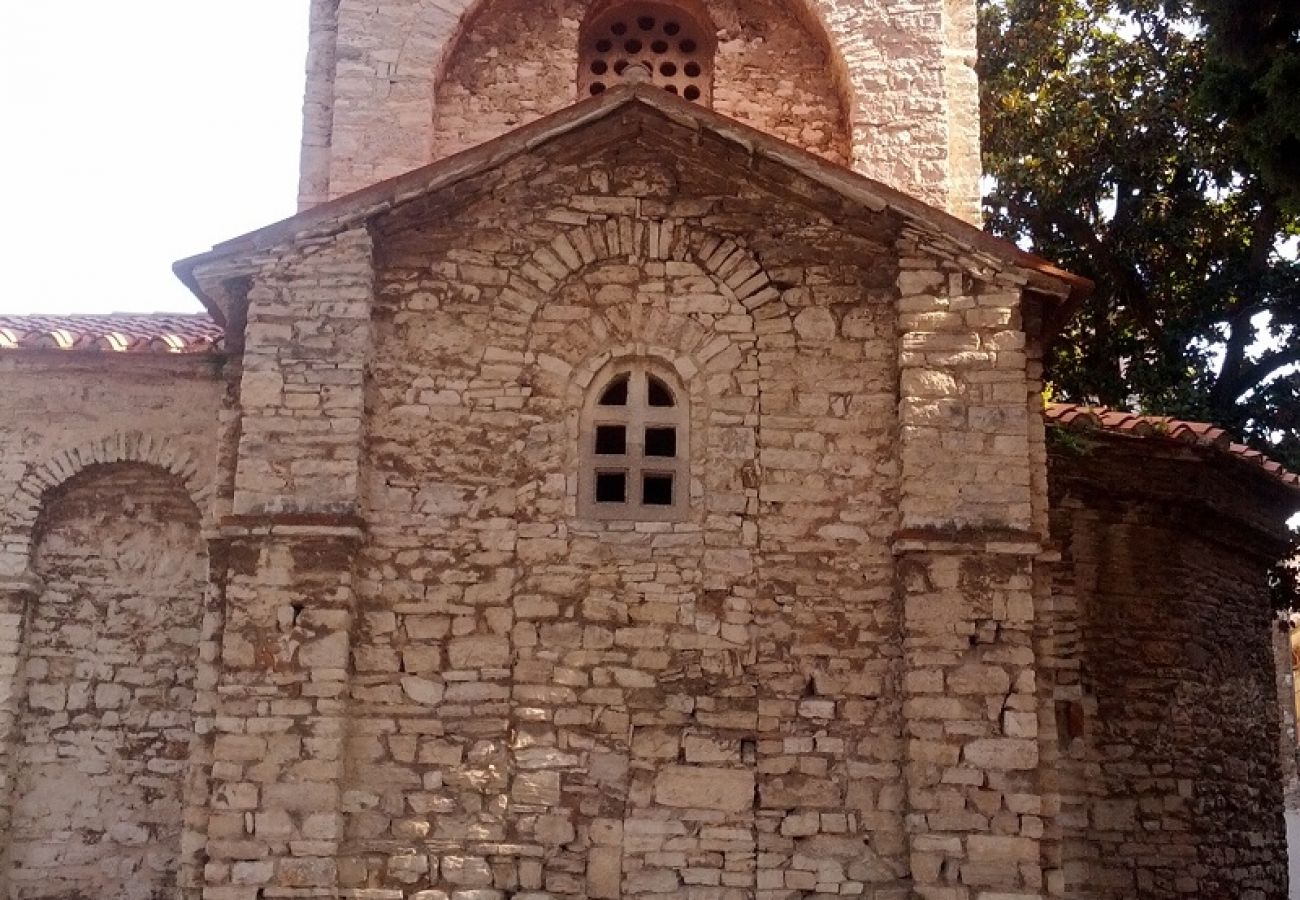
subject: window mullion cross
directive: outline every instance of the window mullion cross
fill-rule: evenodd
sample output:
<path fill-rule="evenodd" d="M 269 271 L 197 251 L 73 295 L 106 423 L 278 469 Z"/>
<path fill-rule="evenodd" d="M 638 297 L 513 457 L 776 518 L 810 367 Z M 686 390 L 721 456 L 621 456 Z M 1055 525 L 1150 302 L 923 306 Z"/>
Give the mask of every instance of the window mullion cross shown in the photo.
<path fill-rule="evenodd" d="M 628 405 L 629 419 L 629 445 L 628 450 L 629 472 L 629 489 L 632 493 L 632 504 L 639 509 L 643 504 L 643 473 L 645 458 L 644 435 L 649 386 L 647 368 L 642 364 L 637 364 L 630 377 Z"/>

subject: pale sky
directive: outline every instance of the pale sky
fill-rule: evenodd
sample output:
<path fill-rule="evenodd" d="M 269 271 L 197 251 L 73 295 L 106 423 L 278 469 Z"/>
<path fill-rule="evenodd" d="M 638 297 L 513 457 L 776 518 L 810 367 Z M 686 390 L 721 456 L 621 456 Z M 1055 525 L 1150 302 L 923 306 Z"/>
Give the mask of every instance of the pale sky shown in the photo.
<path fill-rule="evenodd" d="M 0 288 L 0 313 L 158 311 L 200 311 L 199 304 L 170 272 L 171 262 L 295 212 L 309 0 L 225 0 L 219 4 L 183 0 L 0 0 L 0 171 L 4 178 L 0 246 L 4 275 Z"/>

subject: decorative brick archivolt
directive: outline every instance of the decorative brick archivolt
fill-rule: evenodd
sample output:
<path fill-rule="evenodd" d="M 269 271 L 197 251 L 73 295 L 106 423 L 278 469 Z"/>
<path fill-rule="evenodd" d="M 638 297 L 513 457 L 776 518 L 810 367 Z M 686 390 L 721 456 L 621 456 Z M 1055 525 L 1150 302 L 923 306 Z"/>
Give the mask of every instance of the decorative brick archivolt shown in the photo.
<path fill-rule="evenodd" d="M 119 463 L 136 463 L 156 467 L 176 477 L 203 516 L 207 516 L 209 487 L 195 458 L 169 439 L 139 432 L 119 432 L 61 451 L 42 462 L 31 464 L 11 495 L 8 520 L 0 526 L 1 546 L 6 557 L 17 557 L 29 565 L 33 533 L 48 493 L 85 470 L 95 466 Z"/>
<path fill-rule="evenodd" d="M 539 381 L 532 389 L 563 397 L 567 416 L 567 445 L 576 450 L 581 441 L 581 411 L 593 386 L 620 365 L 637 361 L 661 368 L 683 389 L 695 446 L 706 446 L 711 378 L 734 375 L 738 368 L 761 369 L 765 342 L 789 339 L 795 330 L 794 318 L 783 296 L 751 251 L 729 238 L 673 220 L 649 220 L 618 216 L 563 232 L 536 249 L 514 272 L 499 296 L 493 319 L 504 327 L 494 336 L 494 348 L 536 358 Z M 712 283 L 710 294 L 726 307 L 706 314 L 709 321 L 699 320 L 689 298 L 669 298 L 668 308 L 653 309 L 638 300 L 605 307 L 573 335 L 562 355 L 536 353 L 532 337 L 535 318 L 548 303 L 556 302 L 569 282 L 604 264 L 652 266 L 662 273 L 672 264 Z M 567 500 L 572 510 L 578 508 L 578 483 L 570 482 Z M 723 333 L 716 330 L 716 319 L 731 319 Z M 569 460 L 568 471 L 577 471 L 580 463 L 576 456 Z M 663 275 L 643 275 L 643 283 L 660 280 Z"/>
<path fill-rule="evenodd" d="M 617 259 L 656 261 L 692 261 L 713 278 L 723 295 L 740 303 L 751 316 L 762 318 L 789 317 L 783 298 L 755 257 L 746 248 L 728 238 L 686 226 L 672 220 L 648 220 L 629 217 L 614 217 L 566 231 L 536 250 L 512 276 L 510 286 L 502 293 L 503 304 L 530 319 L 560 284 L 592 264 Z"/>
<path fill-rule="evenodd" d="M 615 217 L 566 231 L 540 247 L 513 274 L 499 301 L 506 317 L 520 321 L 526 334 L 535 315 L 565 282 L 604 262 L 691 262 L 712 279 L 718 294 L 742 307 L 752 321 L 764 319 L 766 335 L 784 334 L 794 330 L 793 316 L 782 295 L 753 254 L 732 239 L 670 221 Z M 608 340 L 580 360 L 547 359 L 542 366 L 567 380 L 566 399 L 569 410 L 579 410 L 597 375 L 618 360 L 651 359 L 672 369 L 689 394 L 689 402 L 695 406 L 705 401 L 702 373 L 706 376 L 731 364 L 724 351 L 742 339 L 754 340 L 754 334 L 719 335 L 677 316 L 679 326 L 691 328 L 694 333 L 685 342 L 698 345 L 684 350 L 680 339 L 670 346 L 667 325 L 643 327 L 639 334 L 619 334 L 618 326 L 610 325 L 614 340 Z"/>

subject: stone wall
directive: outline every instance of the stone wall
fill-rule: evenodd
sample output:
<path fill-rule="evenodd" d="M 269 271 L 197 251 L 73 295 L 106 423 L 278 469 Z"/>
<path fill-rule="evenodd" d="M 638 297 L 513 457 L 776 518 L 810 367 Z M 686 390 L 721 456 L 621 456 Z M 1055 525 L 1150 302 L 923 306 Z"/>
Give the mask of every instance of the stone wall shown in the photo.
<path fill-rule="evenodd" d="M 1062 808 L 1063 889 L 1092 898 L 1168 898 L 1188 896 L 1286 897 L 1283 772 L 1277 748 L 1280 727 L 1271 652 L 1273 627 L 1265 576 L 1273 548 L 1280 554 L 1284 502 L 1256 473 L 1219 474 L 1189 453 L 1127 446 L 1066 444 L 1053 456 L 1054 534 L 1067 555 L 1055 588 L 1059 616 L 1053 623 L 1062 662 L 1051 673 L 1061 759 L 1055 761 Z"/>
<path fill-rule="evenodd" d="M 136 462 L 93 466 L 58 488 L 48 499 L 39 521 L 33 570 L 42 587 L 27 612 L 15 788 L 2 871 L 10 898 L 104 897 L 114 900 L 153 900 L 174 891 L 179 865 L 186 768 L 195 731 L 193 713 L 206 566 L 197 508 L 176 476 Z"/>
<path fill-rule="evenodd" d="M 133 461 L 155 464 L 181 477 L 197 501 L 210 489 L 216 465 L 216 416 L 223 390 L 220 357 L 70 352 L 53 350 L 12 352 L 0 355 L 0 420 L 7 424 L 0 432 L 0 580 L 22 578 L 30 566 L 30 540 L 44 493 L 94 462 Z"/>
<path fill-rule="evenodd" d="M 1280 713 L 1280 735 L 1279 739 L 1286 806 L 1288 810 L 1300 809 L 1300 735 L 1297 731 L 1297 697 L 1292 646 L 1295 624 L 1291 616 L 1279 618 L 1275 632 L 1273 652 L 1276 671 L 1278 700 Z"/>
<path fill-rule="evenodd" d="M 244 279 L 249 313 L 238 392 L 233 512 L 222 528 L 213 575 L 226 608 L 204 872 L 205 900 L 331 896 L 341 888 L 371 900 L 666 896 L 789 898 L 793 896 L 1037 896 L 1043 888 L 1033 636 L 1043 475 L 1036 366 L 1026 348 L 1019 276 L 1001 260 L 889 209 L 859 204 L 740 144 L 636 104 L 422 196 L 413 192 L 364 221 L 312 219 L 293 247 L 251 242 L 245 258 L 216 259 L 196 277 Z M 581 411 L 600 375 L 628 359 L 655 361 L 689 395 L 689 506 L 679 522 L 592 521 L 579 514 Z"/>
<path fill-rule="evenodd" d="M 41 607 L 42 580 L 33 566 L 38 521 L 54 491 L 88 468 L 116 464 L 139 464 L 167 483 L 178 483 L 191 503 L 206 513 L 216 461 L 216 413 L 221 393 L 221 357 L 89 354 L 52 350 L 11 352 L 0 356 L 0 418 L 9 425 L 0 431 L 0 834 L 9 834 L 9 812 L 17 792 L 12 778 L 28 727 L 49 728 L 48 722 L 18 723 L 26 713 L 23 659 L 35 636 L 27 633 Z M 67 733 L 69 742 L 81 739 L 82 729 L 99 729 L 99 711 L 91 699 L 79 711 L 78 724 Z M 88 614 L 94 593 L 86 586 L 87 600 L 67 611 L 69 615 Z M 79 682 L 105 679 L 103 672 L 85 673 L 85 664 L 76 667 Z M 204 607 L 203 626 L 210 626 L 209 609 Z M 121 736 L 111 723 L 105 733 Z M 105 498 L 112 501 L 113 489 L 106 489 Z M 194 688 L 176 683 L 182 693 Z M 105 710 L 104 722 L 115 713 Z"/>
<path fill-rule="evenodd" d="M 815 891 L 888 896 L 906 873 L 900 766 L 897 641 L 888 537 L 894 526 L 894 266 L 880 243 L 882 222 L 861 221 L 833 239 L 807 211 L 774 212 L 767 194 L 629 142 L 615 155 L 552 168 L 468 208 L 395 217 L 376 240 L 380 259 L 365 509 L 371 540 L 363 552 L 349 781 L 344 793 L 349 853 L 342 884 L 412 890 L 541 892 L 553 897 L 776 896 Z M 690 394 L 691 509 L 682 523 L 603 523 L 577 518 L 578 412 L 595 374 L 625 358 L 648 357 L 673 369 Z"/>
<path fill-rule="evenodd" d="M 980 219 L 978 94 L 975 76 L 974 2 L 963 0 L 722 0 L 709 6 L 722 36 L 717 109 L 800 145 L 846 161 L 858 170 L 977 223 Z M 379 0 L 318 0 L 313 4 L 300 203 L 307 208 L 410 170 L 568 103 L 573 96 L 574 49 L 584 3 L 556 0 L 526 6 L 504 0 Z"/>
<path fill-rule="evenodd" d="M 589 6 L 587 0 L 489 0 L 466 24 L 435 95 L 432 159 L 439 159 L 484 142 L 539 117 L 558 111 L 582 98 L 576 95 L 578 32 Z M 717 111 L 844 165 L 850 161 L 847 120 L 827 47 L 782 0 L 729 0 L 709 5 L 718 33 L 712 106 Z"/>

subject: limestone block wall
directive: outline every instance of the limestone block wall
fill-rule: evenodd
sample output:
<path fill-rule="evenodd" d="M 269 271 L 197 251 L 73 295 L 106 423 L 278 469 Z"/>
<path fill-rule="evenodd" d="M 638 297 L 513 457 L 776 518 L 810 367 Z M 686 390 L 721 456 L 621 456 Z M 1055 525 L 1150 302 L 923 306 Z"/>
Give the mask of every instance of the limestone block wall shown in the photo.
<path fill-rule="evenodd" d="M 971 257 L 905 232 L 899 243 L 900 467 L 900 530 L 894 542 L 904 655 L 903 710 L 906 727 L 909 846 L 912 882 L 920 897 L 1042 896 L 1048 885 L 1044 839 L 1050 809 L 1044 805 L 1037 684 L 1040 659 L 1033 635 L 1047 590 L 1043 577 L 1041 388 L 1036 354 L 1027 346 L 1025 310 L 1017 282 L 1011 277 L 974 278 Z"/>
<path fill-rule="evenodd" d="M 233 377 L 223 438 L 237 447 L 229 456 L 232 514 L 224 518 L 213 546 L 213 590 L 223 616 L 209 764 L 190 838 L 204 853 L 204 866 L 186 886 L 186 896 L 214 900 L 250 900 L 266 896 L 333 897 L 337 878 L 341 768 L 352 623 L 354 554 L 361 531 L 356 505 L 362 436 L 362 376 L 368 352 L 372 275 L 369 238 L 364 228 L 299 245 L 291 252 L 251 261 L 241 279 L 247 286 L 240 367 Z"/>
<path fill-rule="evenodd" d="M 431 159 L 440 159 L 489 140 L 540 116 L 556 112 L 583 98 L 576 93 L 579 29 L 589 6 L 588 0 L 549 0 L 541 4 L 511 0 L 492 0 L 479 8 L 465 24 L 435 92 Z M 850 161 L 848 125 L 841 89 L 826 41 L 807 26 L 785 0 L 730 0 L 709 5 L 718 32 L 713 109 L 845 165 Z"/>
<path fill-rule="evenodd" d="M 361 419 L 361 374 L 367 353 L 372 277 L 368 236 L 362 231 L 298 248 L 292 256 L 268 262 L 248 293 L 248 308 L 237 400 L 239 446 L 234 481 L 233 510 L 236 516 L 305 512 L 344 514 L 355 511 Z"/>
<path fill-rule="evenodd" d="M 11 898 L 61 898 L 79 896 L 148 900 L 175 889 L 179 865 L 186 768 L 194 731 L 194 707 L 206 564 L 198 510 L 176 477 L 136 462 L 94 466 L 63 485 L 48 500 L 38 524 L 33 572 L 43 585 L 27 611 L 22 674 L 25 702 L 19 705 L 13 805 L 2 865 Z"/>
<path fill-rule="evenodd" d="M 1061 664 L 1054 701 L 1061 754 L 1054 767 L 1060 778 L 1063 896 L 1166 898 L 1189 896 L 1286 897 L 1283 770 L 1277 749 L 1280 726 L 1271 656 L 1273 624 L 1265 580 L 1270 547 L 1282 552 L 1281 536 L 1262 526 L 1267 509 L 1277 513 L 1273 528 L 1286 519 L 1277 499 L 1245 473 L 1239 482 L 1193 458 L 1140 457 L 1126 448 L 1100 445 L 1081 449 L 1072 444 L 1053 455 L 1054 531 L 1066 554 L 1055 588 L 1058 597 Z"/>
<path fill-rule="evenodd" d="M 41 507 L 41 495 L 92 463 L 125 460 L 152 463 L 182 478 L 200 503 L 214 476 L 216 453 L 216 413 L 222 404 L 221 359 L 215 356 L 120 355 L 116 356 L 55 351 L 25 351 L 0 354 L 0 414 L 7 426 L 0 431 L 0 579 L 21 579 L 30 567 L 32 531 Z"/>
<path fill-rule="evenodd" d="M 10 426 L 0 431 L 0 776 L 0 831 L 14 841 L 0 877 L 17 876 L 7 890 L 36 897 L 55 872 L 66 874 L 63 890 L 96 872 L 123 897 L 132 896 L 130 884 L 170 883 L 185 854 L 179 844 L 180 814 L 194 717 L 211 612 L 201 588 L 204 517 L 214 468 L 214 419 L 221 389 L 219 357 L 91 356 L 55 351 L 12 352 L 0 357 L 0 414 Z M 115 832 L 88 802 L 102 791 L 103 807 L 121 820 Z M 107 863 L 95 844 L 124 847 L 119 861 Z M 131 793 L 125 782 L 138 782 L 148 796 Z M 85 840 L 52 838 L 70 830 Z M 146 811 L 157 791 L 156 820 Z M 19 817 L 9 825 L 14 803 Z"/>
<path fill-rule="evenodd" d="M 888 538 L 896 524 L 894 264 L 880 239 L 889 222 L 859 221 L 834 235 L 805 211 L 775 212 L 770 195 L 629 141 L 617 154 L 546 167 L 470 206 L 393 217 L 376 239 L 380 265 L 365 489 L 370 541 L 362 552 L 342 885 L 469 896 L 779 896 L 816 891 L 885 897 L 902 891 L 906 876 L 897 629 Z M 578 412 L 598 373 L 623 359 L 649 357 L 674 370 L 690 395 L 690 512 L 681 523 L 601 523 L 577 517 Z"/>
<path fill-rule="evenodd" d="M 979 137 L 974 8 L 972 0 L 719 0 L 708 5 L 721 37 L 716 109 L 834 159 L 974 222 L 979 222 Z M 577 33 L 586 5 L 578 0 L 548 0 L 540 5 L 519 0 L 379 0 L 315 0 L 313 7 L 305 112 L 301 206 L 308 207 L 418 167 L 452 151 L 475 144 L 573 102 Z"/>
<path fill-rule="evenodd" d="M 208 896 L 243 900 L 264 885 L 324 897 L 332 884 L 373 897 L 636 896 L 905 896 L 910 891 L 1036 895 L 1042 888 L 1033 647 L 1035 437 L 1017 283 L 988 259 L 901 227 L 892 216 L 849 210 L 834 196 L 696 135 L 690 158 L 664 152 L 665 125 L 650 142 L 613 120 L 570 144 L 539 150 L 428 202 L 416 200 L 370 225 L 376 273 L 365 395 L 356 552 L 304 545 L 346 507 L 346 480 L 266 479 L 274 500 L 230 543 L 228 657 L 229 736 L 219 737 Z M 682 522 L 601 523 L 578 516 L 580 408 L 601 374 L 625 359 L 648 359 L 671 370 L 690 398 L 690 506 Z M 317 343 L 311 371 L 361 371 L 362 355 L 345 322 L 360 299 L 365 238 L 350 231 L 293 257 L 293 279 L 271 266 L 254 280 L 249 329 L 294 307 Z M 263 476 L 265 459 L 306 457 L 314 425 L 293 452 L 245 433 L 240 470 Z M 271 331 L 245 355 L 281 372 L 290 334 Z M 260 738 L 274 722 L 313 751 L 301 765 Z M 265 394 L 265 420 L 281 421 L 292 393 Z M 274 691 L 286 714 L 266 719 L 250 702 Z M 347 258 L 335 305 L 321 272 Z M 340 809 L 327 823 L 308 810 Z"/>

